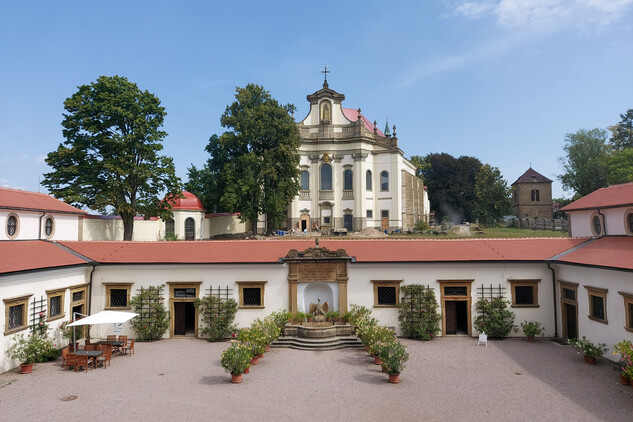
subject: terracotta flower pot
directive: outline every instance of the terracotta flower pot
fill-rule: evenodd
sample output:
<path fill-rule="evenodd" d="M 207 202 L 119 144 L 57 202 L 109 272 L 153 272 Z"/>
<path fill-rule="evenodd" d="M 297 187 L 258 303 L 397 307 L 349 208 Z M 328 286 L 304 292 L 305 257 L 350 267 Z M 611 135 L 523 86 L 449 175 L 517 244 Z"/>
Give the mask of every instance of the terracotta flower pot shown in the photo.
<path fill-rule="evenodd" d="M 250 371 L 250 367 L 247 367 L 243 372 L 243 374 L 248 374 Z"/>
<path fill-rule="evenodd" d="M 232 379 L 231 380 L 232 383 L 241 383 L 242 381 L 242 375 L 241 373 L 239 374 L 231 374 Z"/>
<path fill-rule="evenodd" d="M 383 364 L 382 363 L 382 362 L 379 356 L 374 356 L 374 364 L 379 365 Z"/>
<path fill-rule="evenodd" d="M 625 375 L 621 373 L 619 376 L 620 378 L 620 383 L 623 385 L 630 385 L 631 383 L 629 378 Z"/>
<path fill-rule="evenodd" d="M 593 357 L 585 355 L 584 358 L 585 362 L 592 365 L 596 365 L 597 362 L 595 357 Z"/>
<path fill-rule="evenodd" d="M 270 345 L 266 345 L 266 352 L 270 352 L 271 351 L 271 347 Z"/>
<path fill-rule="evenodd" d="M 27 374 L 32 373 L 33 366 L 32 362 L 31 364 L 21 364 L 20 367 L 20 374 Z"/>
<path fill-rule="evenodd" d="M 257 365 L 259 362 L 259 356 L 258 356 L 251 358 L 251 364 L 253 365 Z"/>
<path fill-rule="evenodd" d="M 389 374 L 389 383 L 399 383 L 399 375 L 401 374 Z"/>
<path fill-rule="evenodd" d="M 532 335 L 533 336 L 528 335 L 527 337 L 527 341 L 530 342 L 534 342 L 534 338 L 536 338 Z"/>

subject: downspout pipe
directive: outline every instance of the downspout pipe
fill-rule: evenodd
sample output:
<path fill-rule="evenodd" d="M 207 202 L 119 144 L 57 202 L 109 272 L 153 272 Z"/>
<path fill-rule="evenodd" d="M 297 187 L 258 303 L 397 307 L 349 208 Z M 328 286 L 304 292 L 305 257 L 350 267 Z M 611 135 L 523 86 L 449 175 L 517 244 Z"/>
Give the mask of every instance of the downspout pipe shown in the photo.
<path fill-rule="evenodd" d="M 93 279 L 93 275 L 95 271 L 98 264 L 99 263 L 93 262 L 90 264 L 92 268 L 90 273 L 89 282 L 89 296 L 88 311 L 88 315 L 92 315 L 91 308 L 92 310 L 92 293 Z"/>
<path fill-rule="evenodd" d="M 556 285 L 556 274 L 554 268 L 551 267 L 551 262 L 547 262 L 547 267 L 551 270 L 552 274 L 553 297 L 554 305 L 554 325 L 555 329 L 554 338 L 558 338 L 557 312 Z"/>
<path fill-rule="evenodd" d="M 606 236 L 607 236 L 607 230 L 606 219 L 604 215 L 598 207 L 597 212 L 600 216 L 601 216 L 603 225 L 604 231 L 603 235 L 599 237 Z"/>
<path fill-rule="evenodd" d="M 41 240 L 42 226 L 42 220 L 46 214 L 46 211 L 43 211 L 42 214 L 39 219 L 39 227 L 38 236 L 38 240 Z"/>

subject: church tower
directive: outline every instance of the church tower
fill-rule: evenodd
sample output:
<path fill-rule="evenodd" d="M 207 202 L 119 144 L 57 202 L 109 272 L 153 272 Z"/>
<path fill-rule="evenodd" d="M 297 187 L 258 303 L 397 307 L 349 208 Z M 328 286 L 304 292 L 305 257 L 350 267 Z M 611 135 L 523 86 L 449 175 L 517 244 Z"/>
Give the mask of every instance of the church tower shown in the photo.
<path fill-rule="evenodd" d="M 553 208 L 552 191 L 551 187 L 552 181 L 534 170 L 531 167 L 511 185 L 512 189 L 512 195 L 513 213 L 516 217 L 523 218 L 535 218 L 552 219 L 553 215 Z"/>

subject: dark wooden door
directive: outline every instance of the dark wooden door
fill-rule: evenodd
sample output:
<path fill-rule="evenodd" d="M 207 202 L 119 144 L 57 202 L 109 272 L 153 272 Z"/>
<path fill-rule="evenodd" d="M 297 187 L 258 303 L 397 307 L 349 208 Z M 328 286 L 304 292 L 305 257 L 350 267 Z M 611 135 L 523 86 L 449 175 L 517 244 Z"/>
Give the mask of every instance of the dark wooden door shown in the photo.
<path fill-rule="evenodd" d="M 186 335 L 186 302 L 174 302 L 174 335 Z"/>
<path fill-rule="evenodd" d="M 384 231 L 389 229 L 389 218 L 387 217 L 382 217 L 381 220 L 381 231 Z"/>
<path fill-rule="evenodd" d="M 353 218 L 351 214 L 345 214 L 344 217 L 344 228 L 346 228 L 348 232 L 351 232 L 353 229 Z"/>
<path fill-rule="evenodd" d="M 456 302 L 452 301 L 445 301 L 445 318 L 446 334 L 457 334 L 457 325 L 456 306 Z"/>
<path fill-rule="evenodd" d="M 577 338 L 578 334 L 577 333 L 577 317 L 576 306 L 571 304 L 565 304 L 566 320 L 567 338 Z"/>

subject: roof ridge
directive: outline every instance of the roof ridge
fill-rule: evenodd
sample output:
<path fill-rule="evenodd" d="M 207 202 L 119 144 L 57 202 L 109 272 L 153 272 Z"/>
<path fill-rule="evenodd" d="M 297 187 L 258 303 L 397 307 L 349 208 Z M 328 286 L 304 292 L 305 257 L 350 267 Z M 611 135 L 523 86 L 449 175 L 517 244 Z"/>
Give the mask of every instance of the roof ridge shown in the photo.
<path fill-rule="evenodd" d="M 545 259 L 545 261 L 554 261 L 585 246 L 590 244 L 600 238 L 589 238 L 589 239 L 580 244 L 573 247 L 549 258 Z"/>

